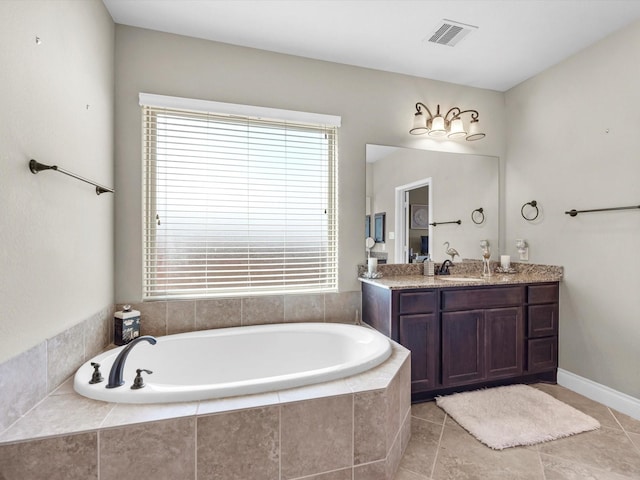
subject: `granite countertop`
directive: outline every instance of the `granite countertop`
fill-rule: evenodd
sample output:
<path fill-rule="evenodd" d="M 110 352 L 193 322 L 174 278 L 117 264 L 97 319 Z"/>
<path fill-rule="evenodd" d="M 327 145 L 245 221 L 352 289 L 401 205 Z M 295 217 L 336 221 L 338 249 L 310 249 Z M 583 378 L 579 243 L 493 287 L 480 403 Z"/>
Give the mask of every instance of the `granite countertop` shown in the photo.
<path fill-rule="evenodd" d="M 454 265 L 450 275 L 446 275 L 429 277 L 422 274 L 423 265 L 378 265 L 378 271 L 384 276 L 375 279 L 363 278 L 360 271 L 359 281 L 388 289 L 435 288 L 443 288 L 469 286 L 503 285 L 533 283 L 558 282 L 562 280 L 563 274 L 563 267 L 546 265 L 520 264 L 512 264 L 516 273 L 501 273 L 495 272 L 496 265 L 492 267 L 493 272 L 491 276 L 482 276 L 481 271 L 478 267 L 479 262 L 464 262 Z"/>

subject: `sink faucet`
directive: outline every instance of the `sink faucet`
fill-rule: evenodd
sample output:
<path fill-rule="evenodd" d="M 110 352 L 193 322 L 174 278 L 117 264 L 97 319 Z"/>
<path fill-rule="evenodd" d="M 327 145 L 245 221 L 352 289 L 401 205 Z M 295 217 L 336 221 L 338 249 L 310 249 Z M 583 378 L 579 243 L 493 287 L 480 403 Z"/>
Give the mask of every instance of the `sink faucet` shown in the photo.
<path fill-rule="evenodd" d="M 133 340 L 125 346 L 125 347 L 117 356 L 111 368 L 109 375 L 109 381 L 105 388 L 115 388 L 124 384 L 123 373 L 125 362 L 129 353 L 135 345 L 142 341 L 146 341 L 153 345 L 157 343 L 156 337 L 151 336 L 142 336 Z"/>
<path fill-rule="evenodd" d="M 454 266 L 452 261 L 448 259 L 447 258 L 442 264 L 439 269 L 437 274 L 440 275 L 448 275 L 450 274 L 449 269 L 450 266 Z"/>

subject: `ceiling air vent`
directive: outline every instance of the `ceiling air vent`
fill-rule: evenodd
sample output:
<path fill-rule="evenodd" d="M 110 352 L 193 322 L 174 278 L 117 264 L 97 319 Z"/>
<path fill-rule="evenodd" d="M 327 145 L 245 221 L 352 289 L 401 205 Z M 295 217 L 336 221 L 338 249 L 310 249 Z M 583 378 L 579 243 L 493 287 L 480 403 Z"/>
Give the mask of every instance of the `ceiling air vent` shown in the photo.
<path fill-rule="evenodd" d="M 426 39 L 429 42 L 453 47 L 471 32 L 479 28 L 476 26 L 470 25 L 445 19 L 435 27 L 432 35 Z"/>

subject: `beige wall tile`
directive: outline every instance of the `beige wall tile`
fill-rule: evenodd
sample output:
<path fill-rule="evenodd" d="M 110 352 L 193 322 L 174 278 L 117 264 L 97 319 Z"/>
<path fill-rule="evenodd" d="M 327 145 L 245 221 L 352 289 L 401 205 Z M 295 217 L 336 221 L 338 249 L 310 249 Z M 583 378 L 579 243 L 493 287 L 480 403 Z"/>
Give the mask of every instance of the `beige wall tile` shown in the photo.
<path fill-rule="evenodd" d="M 157 301 L 155 302 L 146 302 L 134 304 L 133 303 L 132 308 L 141 312 L 141 335 L 163 336 L 167 334 L 167 302 L 161 301 Z"/>
<path fill-rule="evenodd" d="M 195 315 L 196 321 L 196 329 L 200 330 L 240 326 L 242 318 L 242 299 L 238 298 L 222 298 L 220 299 L 214 299 L 198 300 L 196 303 L 196 311 Z"/>
<path fill-rule="evenodd" d="M 261 324 L 280 323 L 284 322 L 284 296 L 248 297 L 242 299 L 242 325 L 254 325 Z"/>
<path fill-rule="evenodd" d="M 399 407 L 398 409 L 400 417 L 400 422 L 402 423 L 407 413 L 411 408 L 411 367 L 410 358 L 407 358 L 403 363 L 401 368 L 397 375 L 398 375 L 399 386 Z"/>
<path fill-rule="evenodd" d="M 361 318 L 361 295 L 360 291 L 354 291 L 350 292 L 330 293 L 325 294 L 325 322 L 331 322 L 346 323 L 351 324 L 355 323 L 356 311 L 358 311 L 358 318 Z"/>
<path fill-rule="evenodd" d="M 281 431 L 282 439 L 281 459 L 282 479 L 286 480 L 306 475 L 310 475 L 352 466 L 353 416 L 353 395 L 345 395 L 282 405 Z"/>
<path fill-rule="evenodd" d="M 387 400 L 387 409 L 384 415 L 384 420 L 386 424 L 386 430 L 387 436 L 386 440 L 387 448 L 390 448 L 393 443 L 396 436 L 400 429 L 401 424 L 400 409 L 400 383 L 399 374 L 396 374 L 386 390 Z"/>
<path fill-rule="evenodd" d="M 371 463 L 354 467 L 353 471 L 354 475 L 353 476 L 354 480 L 390 480 L 390 479 L 387 473 L 387 465 L 385 460 L 375 462 Z"/>
<path fill-rule="evenodd" d="M 47 340 L 47 372 L 48 382 L 47 391 L 51 392 L 76 371 L 79 366 L 83 363 L 85 358 L 84 343 L 84 324 L 80 323 L 52 338 Z"/>
<path fill-rule="evenodd" d="M 388 449 L 387 442 L 387 422 L 379 420 L 386 416 L 388 408 L 386 390 L 377 390 L 379 391 L 366 392 L 354 394 L 354 465 L 381 460 L 386 458 Z"/>
<path fill-rule="evenodd" d="M 191 332 L 195 330 L 195 301 L 172 301 L 167 303 L 167 334 L 173 334 L 187 332 Z"/>
<path fill-rule="evenodd" d="M 100 480 L 127 480 L 143 479 L 166 480 L 195 480 L 195 418 L 184 418 L 104 430 L 100 431 Z"/>
<path fill-rule="evenodd" d="M 4 445 L 0 446 L 0 478 L 10 480 L 98 480 L 97 455 L 97 432 L 87 433 L 46 439 L 30 442 Z"/>
<path fill-rule="evenodd" d="M 113 322 L 113 307 L 111 306 L 99 311 L 84 322 L 84 352 L 85 356 L 84 361 L 86 361 L 103 351 L 106 346 L 111 342 L 110 331 L 110 326 Z"/>
<path fill-rule="evenodd" d="M 309 294 L 307 295 L 288 295 L 284 296 L 284 322 L 324 322 L 324 294 L 315 295 Z"/>
<path fill-rule="evenodd" d="M 47 369 L 46 342 L 42 342 L 36 346 L 0 364 L 0 433 L 40 401 L 47 394 Z"/>
<path fill-rule="evenodd" d="M 279 434 L 279 407 L 273 406 L 198 417 L 197 422 L 197 448 L 198 480 L 278 480 L 280 443 Z"/>

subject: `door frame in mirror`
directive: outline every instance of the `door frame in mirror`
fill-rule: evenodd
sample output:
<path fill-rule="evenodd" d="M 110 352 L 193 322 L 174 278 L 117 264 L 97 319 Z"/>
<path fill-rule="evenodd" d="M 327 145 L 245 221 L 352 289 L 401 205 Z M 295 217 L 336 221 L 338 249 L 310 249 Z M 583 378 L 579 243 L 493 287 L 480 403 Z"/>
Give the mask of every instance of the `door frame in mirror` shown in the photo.
<path fill-rule="evenodd" d="M 428 194 L 429 219 L 433 218 L 432 203 L 432 177 L 430 177 L 395 187 L 395 228 L 396 234 L 394 250 L 394 259 L 403 259 L 403 263 L 409 263 L 409 213 L 408 192 L 425 186 L 429 187 Z M 429 252 L 432 252 L 432 226 L 429 225 L 428 233 L 429 237 Z"/>

